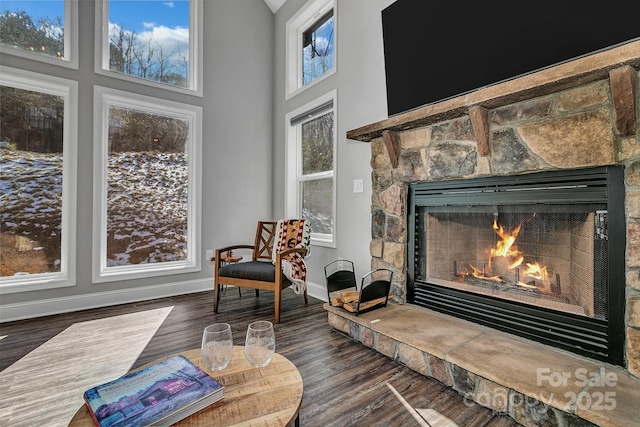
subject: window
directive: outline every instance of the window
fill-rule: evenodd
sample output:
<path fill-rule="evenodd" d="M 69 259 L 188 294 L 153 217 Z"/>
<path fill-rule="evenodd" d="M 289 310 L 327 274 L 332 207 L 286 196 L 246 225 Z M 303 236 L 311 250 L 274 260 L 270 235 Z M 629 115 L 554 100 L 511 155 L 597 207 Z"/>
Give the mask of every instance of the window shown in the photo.
<path fill-rule="evenodd" d="M 201 108 L 194 106 L 99 87 L 94 92 L 96 121 L 94 125 L 96 146 L 94 206 L 97 217 L 94 227 L 94 282 L 182 273 L 200 270 L 200 216 Z"/>
<path fill-rule="evenodd" d="M 75 264 L 76 160 L 76 130 L 72 123 L 77 123 L 77 83 L 66 80 L 6 67 L 0 68 L 0 293 L 19 292 L 75 285 Z"/>
<path fill-rule="evenodd" d="M 114 77 L 181 92 L 196 93 L 202 97 L 202 2 L 197 0 L 175 0 L 171 1 L 157 0 L 107 0 L 96 4 L 96 28 L 102 29 L 96 37 L 96 72 Z"/>
<path fill-rule="evenodd" d="M 287 124 L 289 128 L 287 144 L 287 167 L 286 212 L 289 217 L 303 217 L 310 220 L 312 243 L 327 246 L 335 246 L 335 170 L 336 155 L 335 90 L 333 92 L 287 115 Z"/>
<path fill-rule="evenodd" d="M 332 9 L 302 33 L 302 40 L 303 50 L 302 55 L 303 59 L 302 76 L 302 86 L 306 85 L 327 72 L 333 68 L 333 58 L 334 42 L 333 38 L 334 32 L 334 22 L 333 11 Z"/>
<path fill-rule="evenodd" d="M 78 65 L 78 2 L 71 0 L 1 0 L 0 5 L 0 52 L 77 69 Z"/>
<path fill-rule="evenodd" d="M 298 91 L 328 75 L 335 72 L 335 61 L 336 55 L 335 50 L 336 42 L 335 9 L 333 0 L 312 0 L 286 23 L 287 87 L 287 98 L 292 96 Z"/>

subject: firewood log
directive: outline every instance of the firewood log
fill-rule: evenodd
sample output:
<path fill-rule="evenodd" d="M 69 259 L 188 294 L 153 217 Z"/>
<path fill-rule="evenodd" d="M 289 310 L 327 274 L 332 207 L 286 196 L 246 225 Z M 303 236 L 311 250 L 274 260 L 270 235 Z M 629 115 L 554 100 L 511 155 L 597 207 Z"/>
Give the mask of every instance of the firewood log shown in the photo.
<path fill-rule="evenodd" d="M 360 304 L 360 311 L 362 311 L 381 303 L 384 303 L 386 297 L 381 297 L 376 299 L 365 302 Z M 343 308 L 350 312 L 355 313 L 357 310 L 357 304 L 358 306 L 357 300 L 354 302 L 350 302 L 343 304 Z M 387 298 L 392 300 L 392 294 Z"/>
<path fill-rule="evenodd" d="M 350 290 L 348 291 L 344 291 L 340 292 L 340 299 L 345 303 L 349 303 L 354 301 L 358 301 L 359 297 L 359 291 L 355 290 Z"/>
<path fill-rule="evenodd" d="M 331 305 L 334 306 L 340 307 L 343 306 L 344 302 L 341 298 L 336 296 L 331 298 Z"/>

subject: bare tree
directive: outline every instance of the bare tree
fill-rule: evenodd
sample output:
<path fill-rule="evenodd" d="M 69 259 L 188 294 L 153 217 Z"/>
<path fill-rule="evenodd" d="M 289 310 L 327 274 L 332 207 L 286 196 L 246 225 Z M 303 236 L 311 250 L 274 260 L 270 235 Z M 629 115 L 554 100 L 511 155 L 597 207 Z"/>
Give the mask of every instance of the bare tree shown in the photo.
<path fill-rule="evenodd" d="M 187 82 L 185 76 L 189 76 L 189 61 L 188 52 L 183 51 L 179 53 L 176 62 L 176 74 L 182 77 L 182 81 L 179 85 L 177 81 L 173 83 L 180 86 L 186 86 Z"/>
<path fill-rule="evenodd" d="M 111 31 L 110 36 L 110 44 L 109 49 L 110 53 L 109 58 L 109 66 L 110 70 L 117 71 L 127 74 L 133 74 L 133 60 L 135 56 L 137 37 L 136 32 L 127 30 L 122 26 L 114 26 L 115 30 Z"/>
<path fill-rule="evenodd" d="M 189 69 L 188 63 L 189 59 L 188 52 L 178 51 L 177 48 L 169 49 L 164 45 L 151 38 L 144 39 L 134 31 L 127 30 L 121 26 L 114 26 L 110 32 L 109 61 L 111 70 L 117 71 L 130 75 L 182 87 L 187 86 L 187 77 Z"/>
<path fill-rule="evenodd" d="M 153 76 L 153 70 L 156 65 L 157 60 L 155 59 L 159 46 L 150 39 L 143 44 L 143 42 L 139 41 L 134 55 L 136 63 L 137 73 L 133 74 L 146 79 L 151 79 Z"/>
<path fill-rule="evenodd" d="M 158 81 L 166 83 L 166 78 L 171 72 L 174 67 L 174 61 L 175 51 L 165 49 L 164 46 L 159 46 L 157 59 L 156 64 L 154 77 Z"/>

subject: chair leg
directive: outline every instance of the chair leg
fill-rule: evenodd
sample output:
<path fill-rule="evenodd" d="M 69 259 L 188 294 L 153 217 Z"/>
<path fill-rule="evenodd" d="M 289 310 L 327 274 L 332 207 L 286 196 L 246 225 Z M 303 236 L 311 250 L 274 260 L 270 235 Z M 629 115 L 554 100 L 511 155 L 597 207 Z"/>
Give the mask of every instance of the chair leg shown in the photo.
<path fill-rule="evenodd" d="M 305 287 L 303 295 L 304 297 L 304 301 L 305 305 L 308 305 L 308 296 L 306 287 Z"/>
<path fill-rule="evenodd" d="M 218 307 L 220 298 L 221 288 L 218 282 L 216 280 L 214 283 L 214 313 L 218 313 Z"/>
<path fill-rule="evenodd" d="M 274 300 L 275 310 L 275 323 L 278 324 L 280 323 L 280 317 L 281 295 L 281 287 L 276 284 L 276 286 L 274 290 L 274 294 L 275 302 Z"/>

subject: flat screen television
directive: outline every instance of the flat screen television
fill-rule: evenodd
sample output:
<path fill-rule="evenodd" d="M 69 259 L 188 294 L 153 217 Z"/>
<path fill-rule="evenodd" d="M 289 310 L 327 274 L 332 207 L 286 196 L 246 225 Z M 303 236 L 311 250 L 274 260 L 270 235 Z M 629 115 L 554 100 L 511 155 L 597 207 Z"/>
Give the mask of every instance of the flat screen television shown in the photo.
<path fill-rule="evenodd" d="M 408 0 L 398 0 L 381 11 L 383 32 L 388 115 L 392 116 L 545 68 L 640 38 L 640 2 L 624 0 L 590 3 L 583 0 L 542 0 L 535 2 L 518 2 L 502 0 L 469 2 Z"/>

